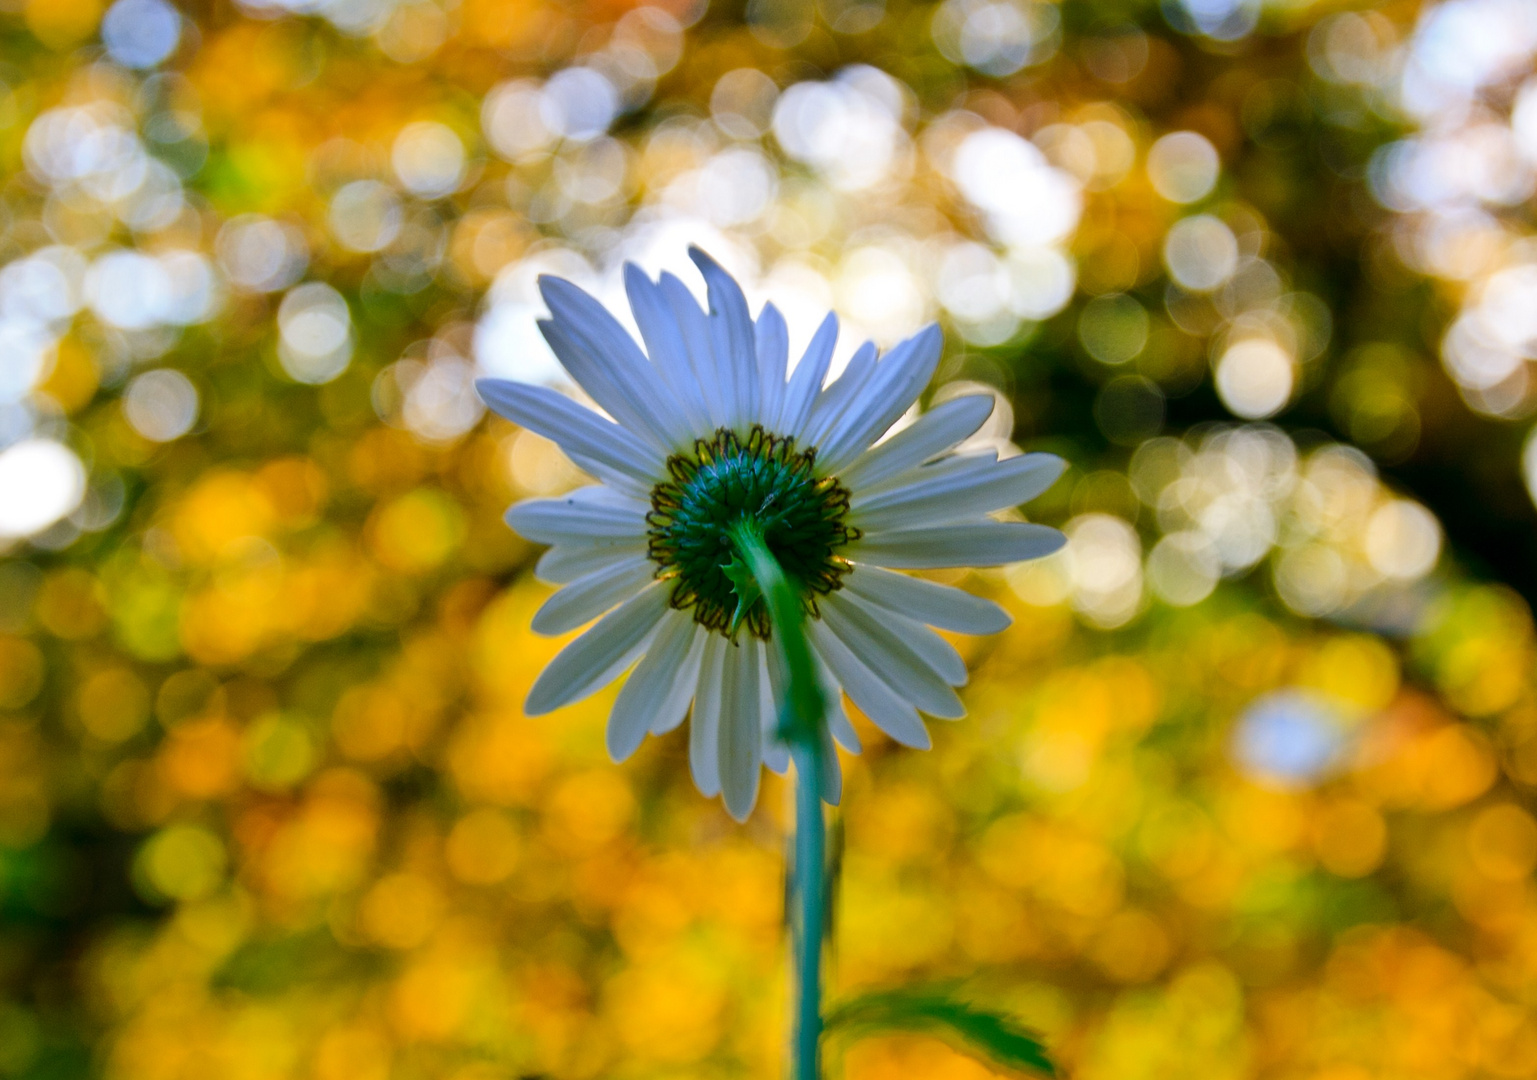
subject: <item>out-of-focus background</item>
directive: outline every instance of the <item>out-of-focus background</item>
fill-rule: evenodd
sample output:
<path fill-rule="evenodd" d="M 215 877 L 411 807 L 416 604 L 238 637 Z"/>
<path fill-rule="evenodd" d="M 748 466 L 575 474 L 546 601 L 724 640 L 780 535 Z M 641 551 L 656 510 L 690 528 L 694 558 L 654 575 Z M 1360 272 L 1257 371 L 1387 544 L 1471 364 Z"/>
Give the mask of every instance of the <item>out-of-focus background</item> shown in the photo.
<path fill-rule="evenodd" d="M 830 306 L 846 318 L 842 353 L 941 321 L 947 354 L 932 394 L 994 393 L 993 440 L 1064 454 L 1073 468 L 1030 512 L 1071 536 L 1049 561 L 954 578 L 1010 607 L 1014 629 L 973 643 L 967 720 L 936 726 L 933 753 L 900 752 L 865 725 L 866 754 L 848 760 L 833 992 L 944 979 L 1035 1026 L 1073 1077 L 1341 1080 L 1537 1076 L 1537 695 L 1533 630 L 1537 380 L 1537 7 L 1528 0 L 1072 0 L 592 0 L 0 0 L 0 1078 L 364 1080 L 778 1076 L 785 1016 L 781 916 L 785 788 L 774 782 L 742 828 L 691 788 L 678 734 L 616 768 L 602 750 L 608 695 L 536 720 L 519 712 L 528 684 L 559 645 L 530 635 L 535 551 L 499 523 L 506 503 L 584 482 L 549 443 L 484 413 L 469 387 L 479 373 L 566 385 L 535 330 L 537 274 L 559 272 L 618 305 L 621 261 L 683 271 L 695 241 L 786 311 L 798 342 Z M 937 1040 L 907 1035 L 834 1048 L 853 1079 L 991 1075 Z"/>

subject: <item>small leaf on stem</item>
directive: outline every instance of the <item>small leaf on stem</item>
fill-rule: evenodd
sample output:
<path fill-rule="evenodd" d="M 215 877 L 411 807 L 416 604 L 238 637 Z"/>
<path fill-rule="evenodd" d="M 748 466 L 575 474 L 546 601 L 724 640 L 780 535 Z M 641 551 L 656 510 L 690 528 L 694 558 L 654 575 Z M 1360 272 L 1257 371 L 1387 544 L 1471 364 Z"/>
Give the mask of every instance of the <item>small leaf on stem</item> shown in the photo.
<path fill-rule="evenodd" d="M 892 1031 L 926 1031 L 961 1042 L 984 1053 L 996 1063 L 1012 1069 L 1054 1076 L 1056 1071 L 1042 1043 L 1034 1035 L 1003 1014 L 983 1009 L 959 1000 L 942 988 L 921 987 L 874 992 L 846 1001 L 826 1015 L 824 1031 L 855 1038 Z"/>

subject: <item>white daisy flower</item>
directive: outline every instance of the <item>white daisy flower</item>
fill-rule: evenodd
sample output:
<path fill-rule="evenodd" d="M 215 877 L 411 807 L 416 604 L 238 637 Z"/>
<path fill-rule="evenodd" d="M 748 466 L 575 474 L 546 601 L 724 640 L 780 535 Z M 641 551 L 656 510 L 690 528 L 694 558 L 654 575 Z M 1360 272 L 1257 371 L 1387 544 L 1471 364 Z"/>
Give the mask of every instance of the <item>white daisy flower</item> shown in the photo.
<path fill-rule="evenodd" d="M 840 705 L 839 689 L 879 728 L 907 747 L 931 746 L 922 715 L 959 719 L 965 711 L 954 689 L 968 678 L 963 658 L 929 626 L 960 633 L 994 634 L 1011 623 L 1002 607 L 964 591 L 897 572 L 910 569 L 998 565 L 1049 555 L 1065 542 L 1056 529 L 988 516 L 1032 499 L 1056 481 L 1065 463 L 1055 455 L 954 452 L 989 417 L 993 399 L 978 395 L 946 401 L 888 439 L 878 442 L 927 387 L 941 354 L 941 332 L 933 324 L 879 357 L 872 343 L 858 349 L 839 378 L 824 387 L 838 325 L 830 313 L 791 372 L 784 318 L 770 303 L 754 322 L 740 286 L 697 247 L 689 252 L 708 284 L 708 313 L 671 273 L 654 283 L 635 265 L 625 266 L 625 284 L 645 351 L 600 303 L 566 280 L 545 276 L 539 283 L 552 317 L 539 323 L 556 356 L 607 417 L 547 388 L 488 378 L 476 385 L 492 410 L 551 440 L 599 482 L 557 498 L 527 499 L 508 510 L 507 523 L 531 541 L 552 545 L 535 566 L 538 577 L 561 587 L 533 617 L 535 631 L 556 636 L 598 619 L 542 671 L 527 698 L 526 713 L 540 715 L 593 694 L 635 664 L 608 718 L 607 745 L 616 762 L 632 754 L 647 735 L 672 731 L 690 712 L 690 763 L 697 787 L 743 820 L 755 805 L 762 763 L 783 773 L 790 755 L 777 735 L 776 703 L 786 683 L 766 611 L 727 534 L 733 521 L 754 517 L 786 575 L 800 588 L 828 705 L 824 799 L 837 803 L 841 782 L 829 738 L 857 753 L 860 741 Z"/>

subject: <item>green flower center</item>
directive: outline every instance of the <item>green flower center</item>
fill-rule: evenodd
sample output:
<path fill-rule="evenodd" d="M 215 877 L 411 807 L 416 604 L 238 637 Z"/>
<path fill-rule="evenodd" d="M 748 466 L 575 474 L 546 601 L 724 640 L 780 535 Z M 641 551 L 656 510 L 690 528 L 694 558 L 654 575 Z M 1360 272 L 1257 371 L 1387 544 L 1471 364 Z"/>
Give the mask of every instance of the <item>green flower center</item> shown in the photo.
<path fill-rule="evenodd" d="M 653 488 L 648 536 L 650 557 L 659 564 L 658 577 L 674 580 L 671 603 L 678 610 L 692 610 L 696 623 L 730 638 L 744 625 L 756 637 L 767 639 L 771 628 L 767 609 L 731 539 L 731 527 L 744 520 L 754 521 L 788 579 L 799 588 L 807 615 L 817 616 L 816 597 L 837 589 L 851 565 L 836 552 L 860 534 L 848 525 L 849 493 L 834 477 L 819 477 L 814 470 L 815 450 L 796 451 L 793 439 L 771 435 L 755 425 L 745 440 L 724 427 L 708 440 L 697 440 L 691 453 L 672 456 L 667 462 L 669 478 Z"/>

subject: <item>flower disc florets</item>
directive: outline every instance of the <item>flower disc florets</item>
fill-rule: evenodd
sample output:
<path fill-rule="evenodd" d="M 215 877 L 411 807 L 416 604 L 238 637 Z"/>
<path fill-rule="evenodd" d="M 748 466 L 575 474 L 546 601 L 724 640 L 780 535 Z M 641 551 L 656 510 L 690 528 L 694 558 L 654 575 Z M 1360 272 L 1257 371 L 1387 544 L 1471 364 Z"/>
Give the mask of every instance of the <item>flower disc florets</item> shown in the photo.
<path fill-rule="evenodd" d="M 787 577 L 800 588 L 807 613 L 816 616 L 816 597 L 838 589 L 851 564 L 836 552 L 861 534 L 846 524 L 850 494 L 834 477 L 819 477 L 814 470 L 815 450 L 796 451 L 793 439 L 774 436 L 755 425 L 745 439 L 722 427 L 710 440 L 697 440 L 691 453 L 675 455 L 666 462 L 670 479 L 654 486 L 648 518 L 649 555 L 661 568 L 657 576 L 674 580 L 671 607 L 692 611 L 695 622 L 730 637 L 743 625 L 760 640 L 769 637 L 769 616 L 762 600 L 753 590 L 730 533 L 743 520 L 755 523 Z"/>

